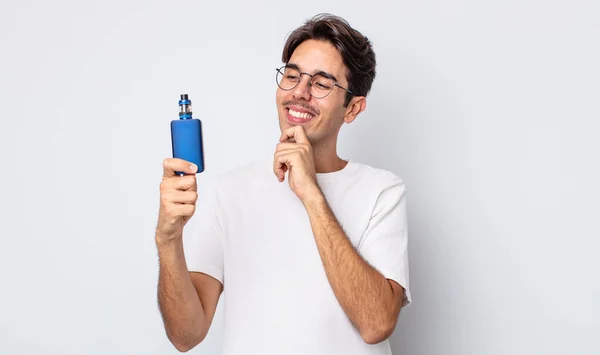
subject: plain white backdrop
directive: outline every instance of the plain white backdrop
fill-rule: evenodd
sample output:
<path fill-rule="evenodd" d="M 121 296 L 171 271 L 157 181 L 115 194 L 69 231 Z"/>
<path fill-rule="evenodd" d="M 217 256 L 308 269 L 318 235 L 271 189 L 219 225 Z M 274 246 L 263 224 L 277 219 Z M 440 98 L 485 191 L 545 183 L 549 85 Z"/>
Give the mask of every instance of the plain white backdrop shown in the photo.
<path fill-rule="evenodd" d="M 373 41 L 379 69 L 364 115 L 342 129 L 339 148 L 341 156 L 392 171 L 407 181 L 408 197 L 412 304 L 403 311 L 392 341 L 395 355 L 600 354 L 600 207 L 600 139 L 600 5 L 594 1 L 315 1 L 291 2 L 269 1 L 1 1 L 0 12 L 0 151 L 1 157 L 0 354 L 177 354 L 165 336 L 156 300 L 158 266 L 154 237 L 163 159 L 171 155 L 169 122 L 177 118 L 179 94 L 186 93 L 192 98 L 195 116 L 203 120 L 207 170 L 198 181 L 272 153 L 279 137 L 275 104 L 275 68 L 281 64 L 281 50 L 287 34 L 317 12 L 330 12 L 343 16 Z M 222 303 L 207 339 L 190 353 L 221 354 Z"/>

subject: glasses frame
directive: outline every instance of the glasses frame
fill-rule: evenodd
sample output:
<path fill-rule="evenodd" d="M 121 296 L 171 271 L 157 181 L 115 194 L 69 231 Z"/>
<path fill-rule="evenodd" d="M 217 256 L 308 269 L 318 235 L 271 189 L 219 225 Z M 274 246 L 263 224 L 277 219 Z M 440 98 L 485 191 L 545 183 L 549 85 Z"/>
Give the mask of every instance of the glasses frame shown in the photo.
<path fill-rule="evenodd" d="M 296 68 L 289 68 L 299 71 L 299 79 L 294 86 L 288 89 L 285 89 L 280 86 L 277 78 L 277 74 L 281 74 L 283 77 L 284 73 L 283 74 L 282 69 L 284 70 L 289 65 L 284 65 L 281 67 L 276 69 L 276 73 L 275 77 L 278 87 L 282 90 L 286 91 L 290 91 L 296 88 L 301 81 L 304 74 L 311 78 L 308 83 L 309 87 L 309 94 L 313 97 L 317 99 L 321 99 L 326 97 L 332 92 L 334 87 L 337 87 L 344 90 L 350 94 L 354 96 L 354 93 L 348 89 L 338 84 L 336 80 L 332 78 L 322 74 L 317 74 L 324 76 L 333 81 L 333 85 L 330 91 L 325 95 L 321 97 L 314 96 L 311 91 L 312 83 L 312 79 L 315 75 L 309 73 L 303 72 Z"/>

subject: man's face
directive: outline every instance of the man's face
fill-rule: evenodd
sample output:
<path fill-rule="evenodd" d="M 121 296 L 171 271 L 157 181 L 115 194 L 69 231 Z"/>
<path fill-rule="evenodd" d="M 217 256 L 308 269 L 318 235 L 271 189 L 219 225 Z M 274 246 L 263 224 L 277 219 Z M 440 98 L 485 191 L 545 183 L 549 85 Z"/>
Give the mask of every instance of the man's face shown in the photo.
<path fill-rule="evenodd" d="M 311 144 L 320 143 L 330 139 L 335 139 L 340 128 L 344 121 L 345 107 L 343 107 L 346 91 L 336 87 L 325 97 L 320 99 L 310 96 L 309 82 L 311 78 L 307 75 L 301 75 L 301 81 L 294 89 L 287 91 L 277 88 L 276 97 L 280 127 L 282 131 L 294 125 L 302 125 Z M 337 49 L 327 42 L 314 40 L 308 40 L 303 42 L 295 49 L 288 63 L 297 66 L 300 72 L 312 74 L 319 72 L 325 72 L 336 78 L 339 85 L 347 88 L 346 71 L 342 58 Z"/>

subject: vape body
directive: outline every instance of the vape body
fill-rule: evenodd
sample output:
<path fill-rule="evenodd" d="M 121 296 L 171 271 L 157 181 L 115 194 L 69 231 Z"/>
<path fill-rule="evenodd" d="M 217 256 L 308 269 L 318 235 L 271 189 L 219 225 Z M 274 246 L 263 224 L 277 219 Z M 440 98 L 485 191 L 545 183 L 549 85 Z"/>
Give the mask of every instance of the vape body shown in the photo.
<path fill-rule="evenodd" d="M 205 168 L 204 163 L 204 154 L 202 134 L 202 125 L 200 120 L 196 118 L 192 118 L 191 100 L 189 100 L 187 94 L 182 94 L 179 103 L 180 108 L 179 119 L 171 121 L 171 129 L 172 151 L 173 157 L 185 160 L 195 164 L 198 168 L 197 173 L 203 172 Z"/>

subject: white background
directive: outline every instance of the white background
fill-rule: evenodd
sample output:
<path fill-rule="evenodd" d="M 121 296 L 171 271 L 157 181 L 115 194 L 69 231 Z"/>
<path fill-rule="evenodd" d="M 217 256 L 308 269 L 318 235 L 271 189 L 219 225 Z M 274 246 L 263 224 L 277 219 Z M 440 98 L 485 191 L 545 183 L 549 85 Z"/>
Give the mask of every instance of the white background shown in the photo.
<path fill-rule="evenodd" d="M 342 130 L 339 148 L 341 156 L 393 171 L 406 181 L 408 188 L 411 281 L 414 303 L 403 311 L 392 341 L 395 355 L 600 354 L 599 165 L 600 139 L 600 5 L 594 1 L 338 1 L 334 2 L 224 1 L 2 1 L 0 9 L 0 141 L 1 147 L 0 354 L 163 354 L 178 353 L 167 340 L 156 303 L 157 261 L 154 236 L 163 159 L 171 155 L 169 122 L 177 118 L 179 93 L 189 93 L 196 116 L 204 122 L 207 172 L 198 181 L 272 153 L 279 136 L 275 104 L 275 69 L 280 63 L 285 36 L 307 18 L 321 11 L 341 15 L 373 41 L 379 69 L 365 114 Z M 222 339 L 222 303 L 207 339 L 190 353 L 218 355 Z"/>

